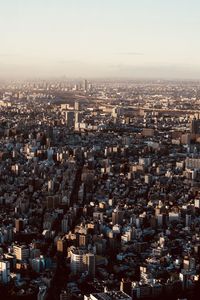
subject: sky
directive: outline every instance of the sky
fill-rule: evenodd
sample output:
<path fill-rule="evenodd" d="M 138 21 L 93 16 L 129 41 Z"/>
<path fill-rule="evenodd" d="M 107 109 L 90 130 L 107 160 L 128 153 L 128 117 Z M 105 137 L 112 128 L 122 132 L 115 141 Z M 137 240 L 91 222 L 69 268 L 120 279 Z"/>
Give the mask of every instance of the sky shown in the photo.
<path fill-rule="evenodd" d="M 200 0 L 195 0 L 0 0 L 0 78 L 15 77 L 58 77 L 65 76 L 69 78 L 83 77 L 88 78 L 135 78 L 200 79 Z"/>

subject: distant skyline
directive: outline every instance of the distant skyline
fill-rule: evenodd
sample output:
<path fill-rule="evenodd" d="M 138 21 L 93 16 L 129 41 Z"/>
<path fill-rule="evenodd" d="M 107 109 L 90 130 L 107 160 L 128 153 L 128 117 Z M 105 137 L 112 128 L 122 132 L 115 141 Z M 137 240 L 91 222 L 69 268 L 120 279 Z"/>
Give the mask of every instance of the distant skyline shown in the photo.
<path fill-rule="evenodd" d="M 200 79 L 200 0 L 67 0 L 0 0 L 0 35 L 1 39 L 0 56 L 0 78 L 41 77 L 58 77 L 65 76 L 69 78 L 81 77 L 94 78 L 125 78 L 196 79 Z"/>

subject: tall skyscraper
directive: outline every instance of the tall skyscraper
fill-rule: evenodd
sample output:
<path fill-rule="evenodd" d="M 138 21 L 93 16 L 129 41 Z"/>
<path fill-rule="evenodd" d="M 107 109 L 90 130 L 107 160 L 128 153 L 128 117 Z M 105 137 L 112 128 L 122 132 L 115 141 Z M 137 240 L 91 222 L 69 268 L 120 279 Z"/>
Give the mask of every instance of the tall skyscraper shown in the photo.
<path fill-rule="evenodd" d="M 74 107 L 75 111 L 79 111 L 80 109 L 80 103 L 77 101 L 75 101 Z"/>
<path fill-rule="evenodd" d="M 13 251 L 15 255 L 17 260 L 25 260 L 29 258 L 29 248 L 24 245 L 20 246 L 15 245 L 13 248 Z"/>
<path fill-rule="evenodd" d="M 84 272 L 86 269 L 85 258 L 86 252 L 83 250 L 77 249 L 79 248 L 75 248 L 70 251 L 71 262 L 70 263 L 71 270 L 73 274 L 76 274 Z"/>
<path fill-rule="evenodd" d="M 82 113 L 80 112 L 76 112 L 75 115 L 75 123 L 80 123 L 82 120 Z"/>
<path fill-rule="evenodd" d="M 83 89 L 84 91 L 88 91 L 88 82 L 89 81 L 85 80 L 83 82 Z"/>
<path fill-rule="evenodd" d="M 86 262 L 87 266 L 88 274 L 90 277 L 94 277 L 95 275 L 95 255 L 92 253 L 87 253 L 86 256 Z"/>
<path fill-rule="evenodd" d="M 17 219 L 16 218 L 15 223 L 16 232 L 19 232 L 23 230 L 23 220 L 21 219 Z"/>
<path fill-rule="evenodd" d="M 67 111 L 66 114 L 66 122 L 67 126 L 72 127 L 73 127 L 74 123 L 74 112 L 72 111 Z"/>
<path fill-rule="evenodd" d="M 190 130 L 191 128 L 191 133 L 194 134 L 200 134 L 200 119 L 193 119 L 191 123 Z"/>
<path fill-rule="evenodd" d="M 67 254 L 67 245 L 66 241 L 60 238 L 59 240 L 58 238 L 57 245 L 57 252 L 64 254 L 68 255 Z"/>
<path fill-rule="evenodd" d="M 10 279 L 10 263 L 7 261 L 0 261 L 0 282 L 4 284 L 5 284 L 9 283 Z"/>
<path fill-rule="evenodd" d="M 118 209 L 115 209 L 112 213 L 112 223 L 113 225 L 117 224 L 121 224 L 123 221 L 124 212 Z"/>
<path fill-rule="evenodd" d="M 79 130 L 81 121 L 82 121 L 82 113 L 80 112 L 75 112 L 75 121 L 74 126 L 76 130 Z"/>
<path fill-rule="evenodd" d="M 81 234 L 79 237 L 79 244 L 80 248 L 81 246 L 85 246 L 84 247 L 88 245 L 89 241 L 89 239 L 87 235 Z"/>
<path fill-rule="evenodd" d="M 95 256 L 94 254 L 89 252 L 85 249 L 77 248 L 72 248 L 70 252 L 71 262 L 70 264 L 72 273 L 74 274 L 78 274 L 88 271 L 88 274 L 92 277 L 94 277 L 95 273 Z"/>

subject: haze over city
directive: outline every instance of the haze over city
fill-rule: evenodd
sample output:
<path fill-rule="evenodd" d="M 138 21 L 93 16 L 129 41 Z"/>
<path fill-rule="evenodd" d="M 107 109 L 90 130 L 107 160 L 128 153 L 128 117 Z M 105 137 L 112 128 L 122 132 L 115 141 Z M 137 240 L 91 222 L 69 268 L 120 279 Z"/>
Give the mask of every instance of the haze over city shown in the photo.
<path fill-rule="evenodd" d="M 69 77 L 110 78 L 154 78 L 177 79 L 200 79 L 200 42 L 198 37 L 200 33 L 200 20 L 199 16 L 200 4 L 199 0 L 170 0 L 166 1 L 154 0 L 123 0 L 72 0 L 15 0 L 0 0 L 0 34 L 1 38 L 0 59 L 0 78 L 58 77 L 63 76 Z"/>

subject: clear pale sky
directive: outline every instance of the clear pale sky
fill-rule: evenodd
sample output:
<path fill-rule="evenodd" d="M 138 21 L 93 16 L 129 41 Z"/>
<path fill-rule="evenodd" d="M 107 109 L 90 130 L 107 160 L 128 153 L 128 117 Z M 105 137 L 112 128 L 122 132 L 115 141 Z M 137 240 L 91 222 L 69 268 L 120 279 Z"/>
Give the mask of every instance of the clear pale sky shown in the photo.
<path fill-rule="evenodd" d="M 76 77 L 103 77 L 156 78 L 193 78 L 200 79 L 200 0 L 0 0 L 0 77 L 11 77 L 24 76 L 33 77 L 38 76 L 45 77 L 59 76 Z"/>

